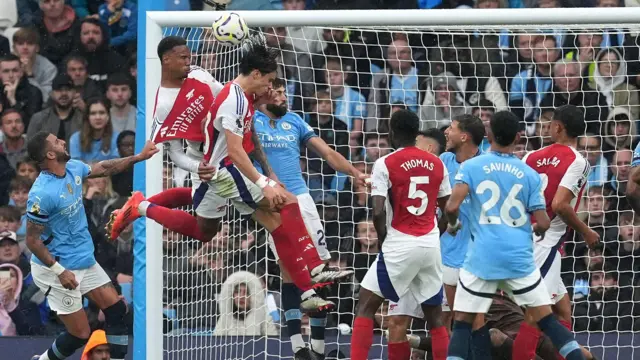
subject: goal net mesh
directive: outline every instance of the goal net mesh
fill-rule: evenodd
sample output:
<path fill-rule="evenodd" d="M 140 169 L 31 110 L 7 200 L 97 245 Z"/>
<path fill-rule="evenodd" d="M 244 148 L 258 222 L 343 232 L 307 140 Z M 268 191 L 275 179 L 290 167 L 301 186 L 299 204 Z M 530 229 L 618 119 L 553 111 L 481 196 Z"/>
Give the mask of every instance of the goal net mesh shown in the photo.
<path fill-rule="evenodd" d="M 635 357 L 638 341 L 621 335 L 640 329 L 639 279 L 640 231 L 624 195 L 635 146 L 640 109 L 636 84 L 640 78 L 637 25 L 564 26 L 474 27 L 254 28 L 251 33 L 263 35 L 269 46 L 280 50 L 278 76 L 286 80 L 289 109 L 301 115 L 330 146 L 348 158 L 361 170 L 370 174 L 372 162 L 391 151 L 388 136 L 388 120 L 394 111 L 405 108 L 418 113 L 423 131 L 432 128 L 445 129 L 460 114 L 471 113 L 487 121 L 495 111 L 510 110 L 522 119 L 523 138 L 517 150 L 519 155 L 550 144 L 550 116 L 554 108 L 569 103 L 584 108 L 588 135 L 580 139 L 578 149 L 593 166 L 579 210 L 579 216 L 602 235 L 602 246 L 588 251 L 579 235 L 569 232 L 562 247 L 562 275 L 572 303 L 573 325 L 579 341 L 607 359 Z M 229 207 L 222 229 L 214 240 L 206 244 L 164 230 L 164 250 L 165 356 L 171 359 L 291 357 L 291 350 L 280 300 L 281 273 L 267 244 L 265 230 Z M 349 333 L 353 320 L 359 284 L 378 251 L 376 233 L 370 220 L 371 201 L 365 190 L 352 184 L 348 177 L 333 171 L 317 155 L 301 150 L 301 168 L 324 224 L 323 238 L 332 254 L 331 265 L 356 270 L 353 279 L 331 287 L 329 296 L 338 306 L 328 317 L 326 354 L 336 350 L 349 357 Z M 164 34 L 184 36 L 193 52 L 192 62 L 210 71 L 221 83 L 234 79 L 242 49 L 219 46 L 206 28 L 166 28 Z M 164 157 L 164 187 L 190 186 L 189 176 Z M 386 303 L 376 316 L 376 335 L 382 335 L 388 323 Z M 386 346 L 383 336 L 376 336 L 371 354 L 380 359 Z M 426 334 L 424 321 L 413 320 L 411 332 Z M 303 336 L 310 334 L 307 316 L 302 321 Z M 246 293 L 237 286 L 247 282 Z"/>

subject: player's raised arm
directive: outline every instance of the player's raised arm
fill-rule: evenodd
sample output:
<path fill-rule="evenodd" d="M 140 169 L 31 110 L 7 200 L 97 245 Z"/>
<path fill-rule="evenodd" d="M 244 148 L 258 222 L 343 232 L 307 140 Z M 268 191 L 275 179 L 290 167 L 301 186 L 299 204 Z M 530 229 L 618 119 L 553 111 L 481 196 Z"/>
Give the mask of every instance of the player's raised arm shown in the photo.
<path fill-rule="evenodd" d="M 386 238 L 387 232 L 387 222 L 386 201 L 389 189 L 391 185 L 389 179 L 389 172 L 385 163 L 384 158 L 376 160 L 374 165 L 372 175 L 372 185 L 371 189 L 373 217 L 373 223 L 377 233 L 379 243 L 380 247 Z"/>
<path fill-rule="evenodd" d="M 141 152 L 135 155 L 123 158 L 101 161 L 93 166 L 88 177 L 93 178 L 110 176 L 124 171 L 136 163 L 147 160 L 159 151 L 159 150 L 153 142 L 147 141 Z"/>
<path fill-rule="evenodd" d="M 336 171 L 350 175 L 357 180 L 359 184 L 365 186 L 366 175 L 357 170 L 344 156 L 329 147 L 324 140 L 319 137 L 312 137 L 307 141 L 306 146 L 311 150 L 317 154 L 329 164 Z"/>
<path fill-rule="evenodd" d="M 252 155 L 255 160 L 259 163 L 261 168 L 266 176 L 276 181 L 278 181 L 275 173 L 270 165 L 261 143 L 259 138 L 255 130 L 254 122 L 253 121 L 251 126 L 252 136 L 252 141 L 255 147 Z"/>

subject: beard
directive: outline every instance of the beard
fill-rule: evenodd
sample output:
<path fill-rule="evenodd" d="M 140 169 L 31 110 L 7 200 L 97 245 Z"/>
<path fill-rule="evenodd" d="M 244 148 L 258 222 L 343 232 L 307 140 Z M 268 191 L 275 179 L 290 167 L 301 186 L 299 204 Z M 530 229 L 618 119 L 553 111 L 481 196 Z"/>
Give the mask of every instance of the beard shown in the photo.
<path fill-rule="evenodd" d="M 64 150 L 64 151 L 56 153 L 56 160 L 59 162 L 67 162 L 72 158 L 67 150 Z"/>
<path fill-rule="evenodd" d="M 270 104 L 266 104 L 266 109 L 277 117 L 279 118 L 285 115 L 288 111 L 286 104 L 282 105 Z"/>

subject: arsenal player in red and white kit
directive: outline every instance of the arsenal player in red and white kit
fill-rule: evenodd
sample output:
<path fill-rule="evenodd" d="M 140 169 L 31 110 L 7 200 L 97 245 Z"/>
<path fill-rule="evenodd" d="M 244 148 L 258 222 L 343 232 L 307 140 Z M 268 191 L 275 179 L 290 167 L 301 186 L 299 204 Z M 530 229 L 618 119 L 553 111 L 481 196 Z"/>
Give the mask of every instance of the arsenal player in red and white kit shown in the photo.
<path fill-rule="evenodd" d="M 559 250 L 569 226 L 581 235 L 589 246 L 594 246 L 599 240 L 599 235 L 578 218 L 576 213 L 590 170 L 589 162 L 575 149 L 578 137 L 584 135 L 585 125 L 583 112 L 573 105 L 566 105 L 555 109 L 551 124 L 551 139 L 554 144 L 528 154 L 522 159 L 542 176 L 547 212 L 552 224 L 542 238 L 534 234 L 534 257 L 544 279 L 555 313 L 562 324 L 571 330 L 571 304 L 561 277 L 561 256 Z M 515 341 L 513 359 L 533 359 L 537 342 L 530 341 L 525 337 L 533 337 L 540 332 L 524 322 Z"/>
<path fill-rule="evenodd" d="M 436 212 L 438 206 L 443 209 L 451 192 L 447 169 L 438 157 L 414 146 L 419 128 L 418 116 L 409 110 L 401 110 L 393 114 L 390 123 L 390 139 L 396 151 L 377 160 L 374 165 L 372 177 L 373 220 L 379 240 L 382 244 L 380 253 L 362 281 L 357 316 L 354 323 L 351 353 L 352 360 L 365 360 L 372 342 L 374 317 L 377 310 L 386 298 L 395 302 L 410 292 L 421 304 L 434 341 L 433 352 L 435 360 L 445 360 L 447 352 L 448 335 L 442 321 L 442 266 Z M 410 358 L 410 349 L 406 335 L 406 329 L 399 328 L 389 334 L 389 360 L 404 360 Z"/>

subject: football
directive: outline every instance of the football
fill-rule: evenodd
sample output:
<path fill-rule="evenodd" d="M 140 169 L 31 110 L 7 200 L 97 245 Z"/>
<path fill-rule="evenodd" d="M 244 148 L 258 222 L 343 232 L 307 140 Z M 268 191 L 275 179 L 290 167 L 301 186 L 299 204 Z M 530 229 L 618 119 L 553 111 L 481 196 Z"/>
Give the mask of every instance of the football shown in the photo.
<path fill-rule="evenodd" d="M 249 35 L 249 30 L 243 18 L 239 14 L 232 12 L 221 15 L 213 24 L 212 27 L 215 39 L 221 44 L 225 46 L 236 46 L 241 44 Z"/>

